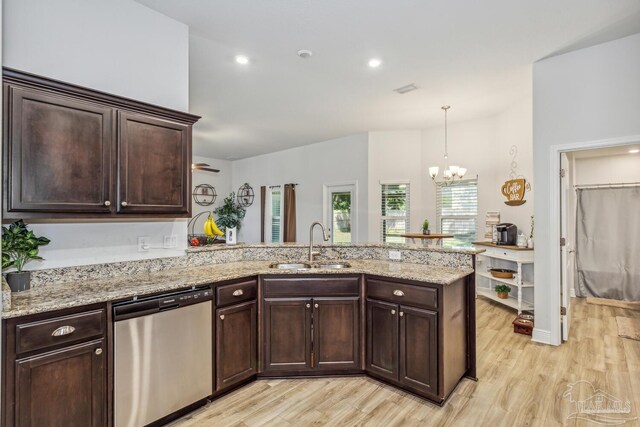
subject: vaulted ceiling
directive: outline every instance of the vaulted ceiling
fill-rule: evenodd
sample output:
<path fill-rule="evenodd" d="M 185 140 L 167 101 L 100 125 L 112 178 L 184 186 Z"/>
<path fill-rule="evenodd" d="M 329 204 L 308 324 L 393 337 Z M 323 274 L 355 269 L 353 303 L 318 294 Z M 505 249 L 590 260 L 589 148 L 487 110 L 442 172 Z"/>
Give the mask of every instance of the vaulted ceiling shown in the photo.
<path fill-rule="evenodd" d="M 147 6 L 190 26 L 190 110 L 203 117 L 194 130 L 194 153 L 224 159 L 241 158 L 371 130 L 414 129 L 440 124 L 442 120 L 441 104 L 452 104 L 449 116 L 451 123 L 496 114 L 527 93 L 531 84 L 531 64 L 544 57 L 640 31 L 640 1 L 636 0 L 458 0 L 436 1 L 414 0 L 136 0 Z M 401 96 L 392 90 L 413 82 L 419 89 Z M 304 60 L 295 53 L 301 49 L 310 49 L 314 56 Z M 382 59 L 381 67 L 371 69 L 366 63 L 373 57 Z M 239 65 L 234 58 L 239 54 L 248 56 L 249 64 Z"/>

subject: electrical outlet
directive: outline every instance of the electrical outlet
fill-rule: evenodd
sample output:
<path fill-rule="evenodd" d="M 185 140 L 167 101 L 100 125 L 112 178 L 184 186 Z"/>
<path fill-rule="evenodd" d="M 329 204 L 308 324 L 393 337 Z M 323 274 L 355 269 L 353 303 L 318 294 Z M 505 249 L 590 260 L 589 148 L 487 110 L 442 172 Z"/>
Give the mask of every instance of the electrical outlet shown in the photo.
<path fill-rule="evenodd" d="M 139 236 L 138 239 L 138 251 L 141 252 L 146 252 L 150 250 L 149 237 L 147 236 Z"/>
<path fill-rule="evenodd" d="M 165 235 L 164 238 L 163 248 L 168 249 L 175 248 L 177 245 L 177 236 L 175 235 Z"/>
<path fill-rule="evenodd" d="M 401 252 L 396 250 L 390 250 L 389 253 L 389 259 L 394 260 L 401 260 Z"/>

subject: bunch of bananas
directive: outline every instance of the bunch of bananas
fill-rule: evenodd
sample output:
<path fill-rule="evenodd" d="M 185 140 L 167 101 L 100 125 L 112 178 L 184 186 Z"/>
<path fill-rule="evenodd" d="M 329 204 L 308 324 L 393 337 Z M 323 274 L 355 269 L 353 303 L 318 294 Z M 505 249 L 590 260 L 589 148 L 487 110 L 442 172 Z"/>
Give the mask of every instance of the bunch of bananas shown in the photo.
<path fill-rule="evenodd" d="M 221 236 L 225 234 L 217 227 L 217 226 L 212 216 L 210 214 L 204 224 L 204 230 L 205 234 L 209 237 Z"/>

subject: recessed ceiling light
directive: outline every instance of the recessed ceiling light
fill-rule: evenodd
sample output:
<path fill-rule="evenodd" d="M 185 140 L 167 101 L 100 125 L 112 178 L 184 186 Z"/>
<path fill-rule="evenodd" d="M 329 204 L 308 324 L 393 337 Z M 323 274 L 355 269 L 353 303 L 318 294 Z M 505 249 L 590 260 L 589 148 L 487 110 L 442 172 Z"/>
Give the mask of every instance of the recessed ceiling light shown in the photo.
<path fill-rule="evenodd" d="M 380 59 L 376 58 L 373 58 L 368 61 L 368 66 L 372 68 L 376 68 L 380 66 L 382 62 Z"/>
<path fill-rule="evenodd" d="M 412 83 L 396 89 L 393 90 L 399 94 L 404 94 L 412 91 L 418 89 L 416 85 Z"/>
<path fill-rule="evenodd" d="M 249 58 L 243 55 L 238 55 L 235 57 L 235 61 L 240 64 L 244 65 L 249 63 Z"/>
<path fill-rule="evenodd" d="M 312 51 L 306 49 L 302 49 L 302 50 L 297 51 L 297 55 L 302 58 L 305 59 L 310 57 L 313 55 Z"/>
<path fill-rule="evenodd" d="M 640 149 L 636 148 L 634 149 L 630 149 L 627 153 L 634 154 L 640 153 Z"/>

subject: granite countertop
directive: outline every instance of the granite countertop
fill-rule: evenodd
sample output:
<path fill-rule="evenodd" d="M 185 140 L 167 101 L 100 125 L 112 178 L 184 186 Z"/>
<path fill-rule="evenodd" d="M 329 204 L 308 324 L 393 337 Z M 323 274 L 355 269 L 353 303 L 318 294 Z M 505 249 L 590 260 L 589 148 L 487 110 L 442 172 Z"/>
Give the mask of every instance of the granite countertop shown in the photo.
<path fill-rule="evenodd" d="M 447 285 L 472 273 L 473 268 L 455 268 L 375 260 L 354 260 L 349 262 L 352 267 L 347 269 L 280 270 L 269 268 L 272 261 L 241 261 L 219 264 L 171 269 L 156 272 L 98 280 L 65 283 L 35 288 L 28 291 L 11 294 L 11 307 L 2 312 L 2 318 L 10 318 L 90 304 L 123 299 L 142 295 L 174 290 L 194 286 L 257 275 L 318 274 L 370 274 L 393 278 L 421 281 Z"/>

